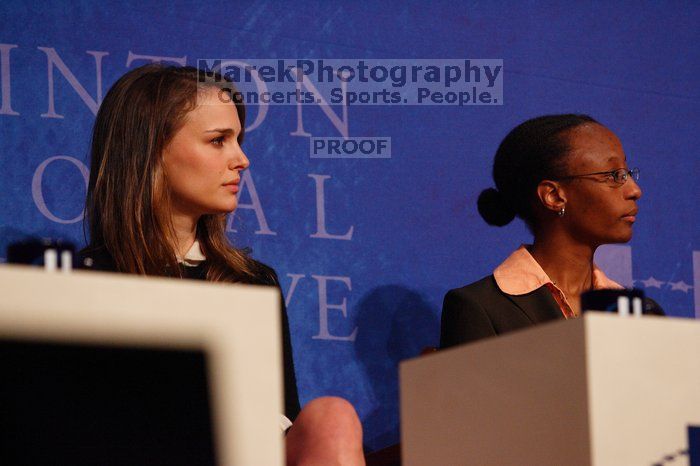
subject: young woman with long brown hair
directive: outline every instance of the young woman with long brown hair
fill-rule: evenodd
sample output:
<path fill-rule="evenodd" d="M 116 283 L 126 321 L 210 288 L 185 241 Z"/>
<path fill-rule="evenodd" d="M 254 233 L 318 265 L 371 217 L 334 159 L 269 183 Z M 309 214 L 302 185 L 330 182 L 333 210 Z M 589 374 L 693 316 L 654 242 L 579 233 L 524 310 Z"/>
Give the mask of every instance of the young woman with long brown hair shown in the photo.
<path fill-rule="evenodd" d="M 236 208 L 240 173 L 251 164 L 241 148 L 245 129 L 245 107 L 234 99 L 235 90 L 229 81 L 199 82 L 197 68 L 165 66 L 155 64 L 134 69 L 119 79 L 108 92 L 97 115 L 92 139 L 91 166 L 86 205 L 90 237 L 88 247 L 81 252 L 83 265 L 92 269 L 223 282 L 279 286 L 274 270 L 254 260 L 244 251 L 231 246 L 225 234 L 226 215 Z M 286 419 L 281 420 L 282 429 L 288 429 L 286 439 L 288 464 L 363 465 L 361 425 L 352 406 L 341 398 L 325 397 L 311 401 L 300 411 L 295 378 L 287 314 L 282 311 Z"/>

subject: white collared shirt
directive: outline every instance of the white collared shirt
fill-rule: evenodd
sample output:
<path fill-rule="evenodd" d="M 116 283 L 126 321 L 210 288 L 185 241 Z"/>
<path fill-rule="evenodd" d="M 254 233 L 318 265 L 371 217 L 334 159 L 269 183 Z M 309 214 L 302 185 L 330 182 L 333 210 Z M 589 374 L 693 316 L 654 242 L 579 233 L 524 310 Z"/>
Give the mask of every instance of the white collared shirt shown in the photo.
<path fill-rule="evenodd" d="M 195 240 L 191 247 L 187 252 L 184 257 L 177 257 L 178 262 L 188 267 L 195 267 L 201 264 L 201 262 L 207 260 L 202 251 L 198 240 Z"/>

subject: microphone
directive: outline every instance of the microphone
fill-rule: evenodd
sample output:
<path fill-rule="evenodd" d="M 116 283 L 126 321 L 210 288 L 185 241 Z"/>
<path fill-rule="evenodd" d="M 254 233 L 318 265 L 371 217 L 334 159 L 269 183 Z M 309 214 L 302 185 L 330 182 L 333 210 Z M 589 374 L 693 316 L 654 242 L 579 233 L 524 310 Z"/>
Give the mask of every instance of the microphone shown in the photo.
<path fill-rule="evenodd" d="M 69 273 L 72 269 L 72 259 L 76 249 L 72 243 L 67 241 L 48 238 L 30 238 L 25 240 L 13 243 L 7 248 L 7 262 L 11 264 L 43 265 L 46 271 L 52 272 L 57 270 L 60 264 L 61 271 Z"/>
<path fill-rule="evenodd" d="M 584 312 L 593 311 L 616 313 L 623 317 L 630 316 L 639 317 L 645 314 L 653 314 L 650 309 L 645 310 L 645 295 L 643 290 L 637 289 L 602 289 L 598 290 L 591 290 L 582 294 L 581 299 L 581 308 Z"/>

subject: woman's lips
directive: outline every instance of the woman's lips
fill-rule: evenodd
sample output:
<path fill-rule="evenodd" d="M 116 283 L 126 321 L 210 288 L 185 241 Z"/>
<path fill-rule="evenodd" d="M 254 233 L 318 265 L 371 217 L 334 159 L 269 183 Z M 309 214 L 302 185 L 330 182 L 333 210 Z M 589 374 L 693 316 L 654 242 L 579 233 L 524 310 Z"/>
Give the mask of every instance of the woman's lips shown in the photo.
<path fill-rule="evenodd" d="M 222 186 L 227 189 L 232 191 L 233 193 L 237 193 L 239 189 L 238 183 L 240 182 L 237 180 L 232 182 L 226 183 Z"/>
<path fill-rule="evenodd" d="M 633 223 L 636 221 L 636 216 L 638 212 L 639 211 L 635 210 L 631 212 L 630 212 L 622 217 L 623 220 L 626 221 Z"/>

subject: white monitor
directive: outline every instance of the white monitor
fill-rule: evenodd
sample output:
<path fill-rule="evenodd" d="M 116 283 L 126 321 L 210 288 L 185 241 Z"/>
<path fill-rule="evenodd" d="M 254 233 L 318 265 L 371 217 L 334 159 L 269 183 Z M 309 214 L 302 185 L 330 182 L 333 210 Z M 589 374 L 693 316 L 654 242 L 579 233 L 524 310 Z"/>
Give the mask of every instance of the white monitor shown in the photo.
<path fill-rule="evenodd" d="M 283 392 L 279 292 L 269 287 L 234 285 L 95 272 L 49 273 L 33 267 L 0 265 L 0 369 L 0 403 L 5 406 L 12 400 L 9 418 L 0 423 L 0 431 L 20 422 L 29 434 L 10 442 L 13 432 L 0 432 L 0 438 L 15 448 L 15 458 L 45 458 L 54 453 L 39 450 L 47 445 L 61 454 L 75 454 L 75 465 L 81 457 L 100 458 L 95 449 L 107 446 L 111 458 L 99 464 L 119 464 L 118 458 L 130 458 L 129 444 L 144 441 L 148 448 L 169 450 L 190 464 L 248 465 L 283 465 L 283 437 L 279 429 L 279 416 L 283 411 Z M 110 421 L 121 416 L 138 418 L 132 429 L 116 426 L 112 437 Z M 102 432 L 98 445 L 70 436 L 73 432 L 90 439 L 94 431 Z M 147 400 L 148 391 L 154 397 L 155 403 Z M 177 426 L 184 422 L 189 434 Z M 107 395 L 98 393 L 107 386 Z"/>

